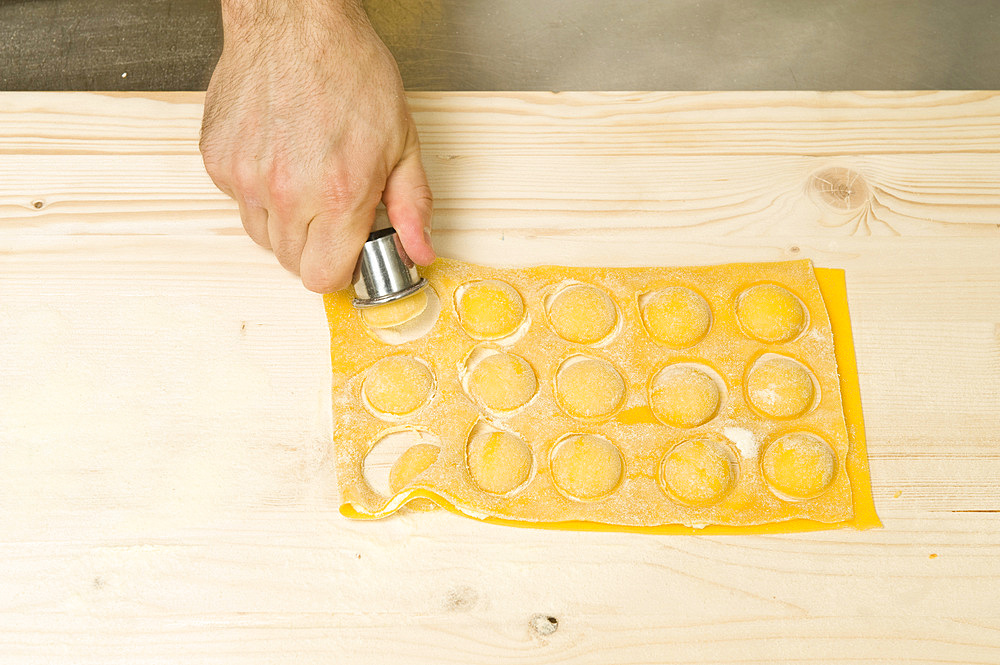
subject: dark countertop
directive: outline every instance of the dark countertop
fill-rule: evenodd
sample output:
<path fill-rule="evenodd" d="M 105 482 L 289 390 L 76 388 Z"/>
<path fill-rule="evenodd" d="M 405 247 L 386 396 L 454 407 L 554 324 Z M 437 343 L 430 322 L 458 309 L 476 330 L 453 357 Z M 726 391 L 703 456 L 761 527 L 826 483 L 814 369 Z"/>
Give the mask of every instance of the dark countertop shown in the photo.
<path fill-rule="evenodd" d="M 890 0 L 874 3 L 863 0 L 701 0 L 505 0 L 367 0 L 366 6 L 377 30 L 397 57 L 406 87 L 411 90 L 694 90 L 729 89 L 1000 89 L 1000 3 L 989 0 L 942 2 L 931 0 Z M 0 0 L 0 90 L 204 90 L 222 44 L 218 0 Z"/>

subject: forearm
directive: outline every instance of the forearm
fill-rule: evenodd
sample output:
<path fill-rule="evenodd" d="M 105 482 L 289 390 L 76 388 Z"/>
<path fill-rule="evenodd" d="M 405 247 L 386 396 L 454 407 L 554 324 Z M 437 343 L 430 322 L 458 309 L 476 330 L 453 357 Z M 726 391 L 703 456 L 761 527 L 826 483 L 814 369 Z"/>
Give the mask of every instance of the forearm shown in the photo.
<path fill-rule="evenodd" d="M 267 59 L 272 51 L 296 51 L 299 55 L 291 60 L 318 67 L 323 60 L 359 50 L 358 45 L 374 41 L 381 45 L 381 41 L 369 22 L 360 0 L 221 0 L 224 37 L 224 54 L 228 53 L 234 60 Z"/>
<path fill-rule="evenodd" d="M 226 35 L 255 29 L 259 30 L 274 27 L 301 26 L 303 22 L 316 23 L 324 23 L 328 21 L 346 20 L 368 22 L 360 0 L 221 0 L 223 28 Z"/>

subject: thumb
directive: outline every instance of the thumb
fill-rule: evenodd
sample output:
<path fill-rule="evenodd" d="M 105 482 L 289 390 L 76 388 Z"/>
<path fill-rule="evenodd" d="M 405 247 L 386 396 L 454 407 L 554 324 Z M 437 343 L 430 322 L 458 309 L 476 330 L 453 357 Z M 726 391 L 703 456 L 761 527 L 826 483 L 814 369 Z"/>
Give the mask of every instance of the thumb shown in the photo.
<path fill-rule="evenodd" d="M 431 219 L 433 204 L 432 194 L 421 162 L 419 146 L 415 129 L 411 121 L 410 129 L 407 134 L 407 142 L 400 160 L 388 176 L 382 197 L 390 223 L 396 231 L 406 252 L 413 261 L 420 265 L 429 265 L 436 256 L 430 240 Z"/>

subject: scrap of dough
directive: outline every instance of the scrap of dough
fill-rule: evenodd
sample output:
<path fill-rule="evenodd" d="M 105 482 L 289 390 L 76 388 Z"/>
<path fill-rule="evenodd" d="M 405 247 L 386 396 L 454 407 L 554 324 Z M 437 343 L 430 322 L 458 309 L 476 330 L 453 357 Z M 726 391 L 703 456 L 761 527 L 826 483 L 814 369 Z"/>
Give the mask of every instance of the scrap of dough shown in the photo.
<path fill-rule="evenodd" d="M 528 479 L 532 466 L 532 453 L 530 447 L 518 437 L 506 432 L 495 431 L 479 434 L 470 440 L 467 455 L 467 465 L 474 482 L 485 492 L 500 495 L 508 493 L 524 484 Z"/>
<path fill-rule="evenodd" d="M 761 459 L 761 468 L 768 483 L 780 493 L 795 499 L 813 498 L 823 492 L 832 482 L 836 464 L 835 454 L 829 445 L 817 437 L 807 433 L 791 433 L 773 442 L 765 450 Z"/>
<path fill-rule="evenodd" d="M 813 380 L 809 370 L 795 360 L 783 357 L 771 357 L 760 360 L 752 369 L 746 381 L 747 396 L 752 405 L 766 415 L 781 418 L 792 418 L 803 414 L 814 401 L 815 391 Z"/>
<path fill-rule="evenodd" d="M 425 471 L 436 461 L 440 451 L 439 447 L 431 444 L 421 443 L 408 448 L 396 461 L 391 468 L 389 476 L 389 486 L 392 493 L 396 494 L 413 481 Z M 435 503 L 427 499 L 419 498 L 408 503 L 407 507 L 417 510 L 432 510 L 438 507 Z"/>
<path fill-rule="evenodd" d="M 604 291 L 589 285 L 579 284 L 568 287 L 554 296 L 548 310 L 550 323 L 557 334 L 568 341 L 581 344 L 593 344 L 607 337 L 613 330 L 617 322 L 617 310 L 611 298 Z"/>
<path fill-rule="evenodd" d="M 560 405 L 569 415 L 581 418 L 603 417 L 614 411 L 623 400 L 625 392 L 625 383 L 619 372 L 608 362 L 594 358 L 571 359 L 561 366 L 555 380 L 555 392 Z"/>
<path fill-rule="evenodd" d="M 506 353 L 495 353 L 484 358 L 475 365 L 468 380 L 468 388 L 471 395 L 489 409 L 500 412 L 511 411 L 528 402 L 537 390 L 537 381 L 534 371 L 527 361 L 517 355 Z"/>
<path fill-rule="evenodd" d="M 428 297 L 425 289 L 407 297 L 380 305 L 360 309 L 361 317 L 370 328 L 385 328 L 394 327 L 410 321 L 418 316 L 426 309 L 428 302 Z"/>
<path fill-rule="evenodd" d="M 362 389 L 364 397 L 373 410 L 397 416 L 401 416 L 415 411 L 428 399 L 433 383 L 433 376 L 430 370 L 425 364 L 410 356 L 402 355 L 395 355 L 384 358 L 372 367 L 365 378 Z"/>
<path fill-rule="evenodd" d="M 788 290 L 780 286 L 772 284 L 759 284 L 744 291 L 737 299 L 737 317 L 745 332 L 755 339 L 766 342 L 786 342 L 797 336 L 805 326 L 806 315 L 800 300 Z"/>
<path fill-rule="evenodd" d="M 719 387 L 715 379 L 705 372 L 694 367 L 683 365 L 673 365 L 663 369 L 654 378 L 650 386 L 649 405 L 654 414 L 664 423 L 678 428 L 691 428 L 704 424 L 713 418 L 718 411 L 721 400 Z"/>
<path fill-rule="evenodd" d="M 460 322 L 467 332 L 474 337 L 486 339 L 494 339 L 504 337 L 512 333 L 524 318 L 525 310 L 523 301 L 519 293 L 509 284 L 500 280 L 483 280 L 466 285 L 456 305 Z"/>
<path fill-rule="evenodd" d="M 592 501 L 608 495 L 619 485 L 623 472 L 623 466 L 621 454 L 617 447 L 608 440 L 598 436 L 587 434 L 576 434 L 564 439 L 554 449 L 550 457 L 550 465 L 554 482 L 564 494 L 572 498 L 583 501 Z"/>
<path fill-rule="evenodd" d="M 711 326 L 712 317 L 710 307 L 704 297 L 688 288 L 679 286 L 666 288 L 651 294 L 645 302 L 642 311 L 643 321 L 648 332 L 653 339 L 671 348 L 680 349 L 692 346 L 704 338 Z"/>
<path fill-rule="evenodd" d="M 731 453 L 720 443 L 707 439 L 694 439 L 682 443 L 676 446 L 665 456 L 661 465 L 660 481 L 667 493 L 681 503 L 694 506 L 702 506 L 714 504 L 721 500 L 732 487 L 734 479 L 734 462 Z"/>

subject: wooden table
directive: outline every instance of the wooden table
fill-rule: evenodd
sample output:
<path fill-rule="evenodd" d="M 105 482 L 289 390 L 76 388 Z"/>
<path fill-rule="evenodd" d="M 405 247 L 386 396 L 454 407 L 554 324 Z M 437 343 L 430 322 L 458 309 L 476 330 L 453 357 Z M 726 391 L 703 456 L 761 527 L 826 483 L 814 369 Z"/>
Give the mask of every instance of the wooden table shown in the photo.
<path fill-rule="evenodd" d="M 321 302 L 244 236 L 234 205 L 211 186 L 196 146 L 202 97 L 198 92 L 122 97 L 83 93 L 7 93 L 0 102 L 0 663 L 643 663 L 1000 662 L 1000 93 L 951 93 L 417 94 L 411 97 L 437 202 L 436 239 L 442 255 L 487 263 L 684 264 L 811 257 L 819 266 L 846 267 L 877 505 L 886 528 L 779 536 L 677 537 L 541 531 L 490 526 L 439 511 L 362 524 L 340 517 L 332 468 L 328 340 Z"/>

